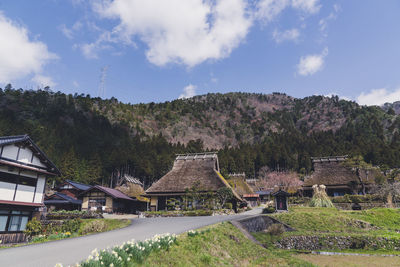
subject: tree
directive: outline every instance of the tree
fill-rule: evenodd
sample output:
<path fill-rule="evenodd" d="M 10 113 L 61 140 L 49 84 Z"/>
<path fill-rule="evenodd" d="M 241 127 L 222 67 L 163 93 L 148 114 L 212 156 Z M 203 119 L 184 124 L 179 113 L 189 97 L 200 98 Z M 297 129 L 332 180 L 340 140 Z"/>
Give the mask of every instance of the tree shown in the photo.
<path fill-rule="evenodd" d="M 375 188 L 374 192 L 382 198 L 382 199 L 386 199 L 388 206 L 393 208 L 394 207 L 393 202 L 396 203 L 396 201 L 400 199 L 400 182 L 388 183 L 388 182 L 376 187 Z"/>
<path fill-rule="evenodd" d="M 233 195 L 233 193 L 231 189 L 227 187 L 223 187 L 219 189 L 218 189 L 216 193 L 216 195 L 220 203 L 221 208 L 225 206 L 226 201 L 232 199 Z"/>

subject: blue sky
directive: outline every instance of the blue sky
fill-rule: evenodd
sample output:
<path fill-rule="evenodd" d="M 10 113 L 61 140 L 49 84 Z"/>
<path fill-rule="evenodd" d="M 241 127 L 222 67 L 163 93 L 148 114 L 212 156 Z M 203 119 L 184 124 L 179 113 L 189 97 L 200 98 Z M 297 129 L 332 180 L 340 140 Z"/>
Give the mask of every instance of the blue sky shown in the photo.
<path fill-rule="evenodd" d="M 323 95 L 336 94 L 341 97 L 369 105 L 400 100 L 400 0 L 375 1 L 269 0 L 117 0 L 113 1 L 53 0 L 31 1 L 30 0 L 0 1 L 0 86 L 11 82 L 15 88 L 34 89 L 48 85 L 55 91 L 70 93 L 81 93 L 108 98 L 113 96 L 124 102 L 158 102 L 207 93 L 223 93 L 235 91 L 260 93 L 283 92 L 296 97 L 303 97 L 315 94 Z M 101 70 L 106 67 L 104 82 L 105 93 L 100 92 Z"/>

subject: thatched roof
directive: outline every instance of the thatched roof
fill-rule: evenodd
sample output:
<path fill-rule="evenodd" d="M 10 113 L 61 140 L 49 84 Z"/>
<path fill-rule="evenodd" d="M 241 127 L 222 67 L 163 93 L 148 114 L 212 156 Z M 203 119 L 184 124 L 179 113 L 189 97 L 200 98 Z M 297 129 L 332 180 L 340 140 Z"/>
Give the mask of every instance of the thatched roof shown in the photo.
<path fill-rule="evenodd" d="M 246 182 L 244 173 L 243 175 L 228 174 L 230 178 L 227 180 L 231 187 L 241 196 L 250 194 L 254 194 L 254 192 L 252 188 Z"/>
<path fill-rule="evenodd" d="M 172 170 L 165 175 L 146 190 L 146 195 L 154 195 L 166 193 L 185 193 L 187 189 L 190 189 L 197 186 L 200 191 L 216 191 L 221 188 L 226 187 L 231 188 L 227 182 L 218 171 L 219 168 L 217 155 L 213 153 L 204 153 L 200 154 L 196 154 L 178 155 L 173 164 Z M 232 190 L 236 198 L 240 199 L 236 192 Z"/>
<path fill-rule="evenodd" d="M 359 183 L 359 180 L 357 176 L 355 171 L 351 170 L 350 168 L 343 165 L 343 162 L 346 157 L 344 156 L 342 157 L 333 157 L 317 158 L 313 158 L 314 171 L 311 176 L 304 181 L 303 187 L 312 187 L 314 184 L 330 186 L 344 185 L 348 185 L 352 183 Z M 360 170 L 360 176 L 364 183 L 370 183 L 374 181 L 374 174 L 372 173 L 367 174 L 365 170 Z"/>

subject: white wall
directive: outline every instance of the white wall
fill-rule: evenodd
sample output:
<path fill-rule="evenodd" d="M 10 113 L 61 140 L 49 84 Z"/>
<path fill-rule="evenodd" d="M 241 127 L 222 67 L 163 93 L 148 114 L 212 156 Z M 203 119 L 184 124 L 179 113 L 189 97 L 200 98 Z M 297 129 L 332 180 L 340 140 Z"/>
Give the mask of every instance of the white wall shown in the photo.
<path fill-rule="evenodd" d="M 7 145 L 3 147 L 3 150 L 2 157 L 11 159 L 16 160 L 18 151 L 18 147 L 14 145 Z"/>
<path fill-rule="evenodd" d="M 18 157 L 18 161 L 20 161 L 26 163 L 30 163 L 31 161 L 32 155 L 32 151 L 28 148 L 22 148 L 21 146 L 20 151 Z"/>
<path fill-rule="evenodd" d="M 46 167 L 45 165 L 41 163 L 38 157 L 34 156 L 31 164 L 36 165 L 34 166 Z"/>
<path fill-rule="evenodd" d="M 33 200 L 34 195 L 35 187 L 23 185 L 19 184 L 17 188 L 16 196 L 15 197 L 15 201 L 28 202 L 32 202 Z"/>
<path fill-rule="evenodd" d="M 0 200 L 13 200 L 15 188 L 16 184 L 3 182 L 0 182 Z"/>
<path fill-rule="evenodd" d="M 43 200 L 43 195 L 45 184 L 45 177 L 41 176 L 40 176 L 37 182 L 37 186 L 36 191 L 35 198 L 34 202 L 37 203 L 41 203 Z"/>

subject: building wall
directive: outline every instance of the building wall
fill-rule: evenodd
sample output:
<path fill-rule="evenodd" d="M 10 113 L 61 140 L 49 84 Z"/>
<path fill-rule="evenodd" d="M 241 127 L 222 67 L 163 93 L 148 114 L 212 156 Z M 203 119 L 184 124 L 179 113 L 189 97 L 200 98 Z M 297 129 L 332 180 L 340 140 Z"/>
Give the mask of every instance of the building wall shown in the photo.
<path fill-rule="evenodd" d="M 40 162 L 39 158 L 34 155 L 33 154 L 32 150 L 27 147 L 19 147 L 13 144 L 11 145 L 7 145 L 3 147 L 3 152 L 0 156 L 7 159 L 16 160 L 24 163 L 28 163 L 39 167 L 47 167 L 42 163 Z"/>
<path fill-rule="evenodd" d="M 82 205 L 81 209 L 83 210 L 87 210 L 88 209 L 89 197 L 83 197 Z"/>
<path fill-rule="evenodd" d="M 150 198 L 150 209 L 155 211 L 157 210 L 158 198 L 159 197 L 153 196 Z"/>

